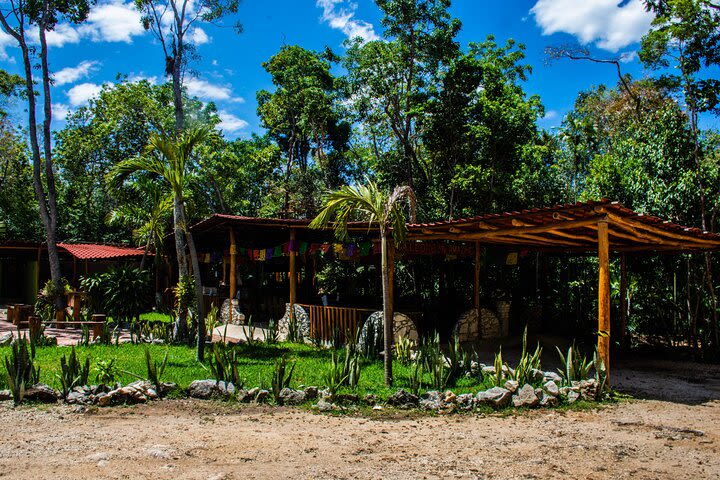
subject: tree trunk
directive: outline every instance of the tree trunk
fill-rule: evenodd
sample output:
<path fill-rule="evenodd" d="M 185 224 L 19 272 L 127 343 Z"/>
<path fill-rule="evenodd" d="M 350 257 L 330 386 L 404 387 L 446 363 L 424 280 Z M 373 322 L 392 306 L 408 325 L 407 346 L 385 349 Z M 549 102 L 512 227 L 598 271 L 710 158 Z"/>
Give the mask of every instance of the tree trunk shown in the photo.
<path fill-rule="evenodd" d="M 188 279 L 188 266 L 186 250 L 186 242 L 184 232 L 185 219 L 180 196 L 176 193 L 173 200 L 174 206 L 174 227 L 176 254 L 178 265 L 178 284 Z M 187 306 L 179 302 L 174 335 L 177 341 L 182 341 L 187 339 L 187 314 L 188 316 Z"/>
<path fill-rule="evenodd" d="M 199 363 L 204 361 L 204 352 L 206 336 L 206 329 L 204 313 L 204 306 L 201 275 L 198 257 L 192 234 L 186 227 L 186 234 L 193 271 L 197 308 L 197 342 L 196 359 Z"/>
<path fill-rule="evenodd" d="M 381 234 L 381 248 L 382 264 L 381 268 L 383 301 L 383 320 L 384 342 L 384 373 L 386 386 L 392 386 L 393 382 L 392 366 L 393 322 L 393 289 L 391 284 L 393 279 L 391 277 L 392 268 L 390 264 L 393 260 L 389 236 L 383 227 Z"/>

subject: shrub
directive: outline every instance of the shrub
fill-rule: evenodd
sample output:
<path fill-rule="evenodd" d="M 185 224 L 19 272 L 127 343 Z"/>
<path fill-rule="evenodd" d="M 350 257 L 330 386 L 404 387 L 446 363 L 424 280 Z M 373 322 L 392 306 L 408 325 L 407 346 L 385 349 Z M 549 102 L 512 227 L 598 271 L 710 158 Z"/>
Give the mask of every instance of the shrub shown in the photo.
<path fill-rule="evenodd" d="M 95 367 L 96 376 L 96 380 L 99 384 L 109 386 L 115 384 L 117 376 L 122 372 L 114 365 L 115 359 L 110 360 L 98 360 Z"/>
<path fill-rule="evenodd" d="M 5 357 L 5 363 L 8 385 L 12 393 L 15 405 L 20 404 L 24 397 L 25 391 L 27 386 L 31 386 L 39 382 L 40 372 L 40 368 L 35 366 L 34 362 L 35 354 L 35 349 L 24 336 L 13 343 L 10 357 Z"/>
<path fill-rule="evenodd" d="M 61 374 L 57 375 L 61 383 L 63 398 L 67 397 L 74 387 L 79 386 L 86 385 L 88 379 L 90 368 L 90 360 L 88 356 L 85 361 L 83 366 L 77 357 L 75 350 L 73 345 L 70 355 L 66 360 L 64 353 L 60 360 L 60 367 Z"/>
<path fill-rule="evenodd" d="M 106 272 L 82 278 L 79 285 L 88 295 L 91 312 L 98 313 L 104 313 L 113 318 L 116 323 L 129 322 L 139 318 L 140 313 L 149 308 L 152 303 L 152 286 L 149 272 L 130 265 L 112 267 Z"/>

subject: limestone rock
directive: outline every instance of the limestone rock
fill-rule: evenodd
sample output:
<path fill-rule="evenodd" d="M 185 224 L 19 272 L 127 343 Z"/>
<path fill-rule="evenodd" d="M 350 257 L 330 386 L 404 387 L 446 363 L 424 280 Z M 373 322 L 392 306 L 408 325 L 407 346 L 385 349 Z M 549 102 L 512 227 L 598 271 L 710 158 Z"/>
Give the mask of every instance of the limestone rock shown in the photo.
<path fill-rule="evenodd" d="M 304 308 L 297 304 L 294 304 L 294 311 L 297 331 L 304 340 L 310 340 L 310 320 L 308 312 Z M 284 315 L 278 322 L 278 336 L 280 340 L 286 340 L 289 335 L 290 322 L 291 318 L 290 303 L 286 304 L 286 310 Z"/>
<path fill-rule="evenodd" d="M 236 299 L 225 299 L 220 310 L 220 314 L 218 319 L 221 324 L 245 325 L 245 316 L 239 309 L 239 301 Z M 230 321 L 230 313 L 231 303 L 232 305 L 232 321 Z"/>
<path fill-rule="evenodd" d="M 510 402 L 512 394 L 510 391 L 504 388 L 497 386 L 482 392 L 479 392 L 476 396 L 476 403 L 483 405 L 488 405 L 500 408 L 507 406 Z"/>
<path fill-rule="evenodd" d="M 383 350 L 384 346 L 383 312 L 379 311 L 371 314 L 362 326 L 358 340 L 362 352 L 368 355 L 376 354 Z M 397 342 L 401 337 L 409 339 L 419 344 L 419 337 L 417 329 L 414 322 L 409 316 L 396 312 L 393 318 L 393 333 L 394 341 Z"/>
<path fill-rule="evenodd" d="M 304 389 L 305 398 L 308 400 L 313 400 L 318 397 L 318 388 L 314 386 L 309 386 Z"/>
<path fill-rule="evenodd" d="M 560 394 L 559 388 L 555 382 L 553 381 L 547 381 L 543 386 L 543 388 L 544 392 L 551 396 L 556 397 Z"/>
<path fill-rule="evenodd" d="M 387 401 L 388 405 L 394 406 L 398 408 L 413 408 L 418 406 L 419 400 L 417 396 L 404 390 L 405 389 L 400 389 L 390 396 Z"/>
<path fill-rule="evenodd" d="M 364 403 L 368 405 L 375 405 L 380 402 L 378 401 L 380 400 L 378 396 L 371 394 L 366 394 L 363 399 Z"/>
<path fill-rule="evenodd" d="M 517 381 L 513 380 L 509 380 L 505 382 L 504 387 L 506 389 L 513 393 L 515 393 L 519 387 L 519 383 Z"/>
<path fill-rule="evenodd" d="M 0 346 L 7 346 L 11 344 L 14 338 L 14 336 L 13 332 L 6 332 L 6 333 L 0 336 Z"/>
<path fill-rule="evenodd" d="M 453 329 L 453 336 L 457 336 L 462 343 L 476 343 L 481 338 L 480 333 L 480 322 L 479 322 L 477 310 L 473 309 L 470 309 L 461 314 Z"/>
<path fill-rule="evenodd" d="M 263 403 L 267 401 L 269 397 L 270 393 L 268 390 L 262 390 L 258 391 L 255 397 L 255 403 Z"/>
<path fill-rule="evenodd" d="M 419 405 L 421 409 L 426 410 L 440 410 L 443 406 L 443 396 L 440 392 L 434 391 L 428 391 L 421 396 L 419 400 Z"/>
<path fill-rule="evenodd" d="M 24 400 L 45 403 L 53 403 L 57 402 L 59 395 L 56 391 L 46 384 L 39 383 L 34 385 L 25 391 Z"/>
<path fill-rule="evenodd" d="M 545 372 L 544 373 L 544 380 L 547 381 L 551 381 L 555 382 L 559 384 L 562 383 L 562 377 L 557 373 L 551 371 L 547 371 Z"/>
<path fill-rule="evenodd" d="M 458 395 L 455 402 L 457 406 L 460 410 L 471 410 L 474 405 L 475 396 L 470 393 Z"/>
<path fill-rule="evenodd" d="M 574 390 L 569 390 L 567 393 L 567 402 L 570 404 L 576 403 L 575 402 L 580 399 L 580 394 L 578 391 Z"/>
<path fill-rule="evenodd" d="M 233 395 L 235 392 L 235 388 L 233 384 L 228 382 L 220 382 L 210 379 L 204 380 L 194 380 L 189 386 L 187 391 L 189 396 L 195 398 L 206 399 L 216 397 L 227 397 Z"/>
<path fill-rule="evenodd" d="M 288 405 L 297 405 L 303 403 L 305 400 L 305 392 L 301 390 L 295 390 L 288 388 L 283 388 L 280 392 L 279 396 L 283 404 Z"/>
<path fill-rule="evenodd" d="M 545 392 L 543 392 L 542 396 L 540 399 L 539 406 L 544 407 L 549 407 L 557 405 L 559 401 L 557 397 L 555 396 L 550 395 Z"/>
<path fill-rule="evenodd" d="M 4 401 L 11 400 L 13 399 L 12 394 L 13 393 L 9 390 L 0 390 L 0 401 Z"/>
<path fill-rule="evenodd" d="M 517 392 L 512 398 L 513 406 L 518 407 L 532 407 L 537 406 L 540 400 L 537 396 L 533 387 L 529 384 L 525 384 Z"/>
<path fill-rule="evenodd" d="M 333 404 L 322 398 L 311 408 L 317 409 L 317 410 L 322 412 L 335 411 L 341 409 L 337 405 Z"/>
<path fill-rule="evenodd" d="M 89 395 L 87 395 L 83 392 L 73 391 L 68 394 L 65 401 L 69 404 L 73 404 L 84 405 L 90 403 Z"/>

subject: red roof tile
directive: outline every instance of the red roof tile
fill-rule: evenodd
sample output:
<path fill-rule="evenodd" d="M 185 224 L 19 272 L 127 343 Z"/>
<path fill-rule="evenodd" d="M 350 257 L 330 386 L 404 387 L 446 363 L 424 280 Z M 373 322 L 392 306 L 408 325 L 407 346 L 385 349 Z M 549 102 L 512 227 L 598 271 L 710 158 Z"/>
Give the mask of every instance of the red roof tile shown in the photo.
<path fill-rule="evenodd" d="M 141 249 L 129 247 L 122 247 L 109 245 L 93 244 L 76 244 L 58 243 L 58 247 L 66 251 L 78 259 L 108 259 L 126 257 L 135 257 L 140 256 L 144 253 Z"/>

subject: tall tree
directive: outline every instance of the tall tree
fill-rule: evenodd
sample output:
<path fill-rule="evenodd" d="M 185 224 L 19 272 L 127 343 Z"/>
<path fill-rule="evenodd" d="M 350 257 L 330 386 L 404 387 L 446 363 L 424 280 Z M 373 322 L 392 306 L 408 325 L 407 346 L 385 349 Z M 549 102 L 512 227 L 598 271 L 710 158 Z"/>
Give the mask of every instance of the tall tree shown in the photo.
<path fill-rule="evenodd" d="M 41 218 L 45 228 L 51 278 L 55 286 L 55 302 L 58 309 L 63 307 L 62 291 L 59 287 L 62 278 L 57 246 L 58 213 L 55 174 L 53 167 L 52 138 L 51 132 L 52 116 L 51 82 L 48 58 L 47 33 L 53 30 L 61 18 L 76 24 L 84 21 L 88 17 L 91 0 L 8 0 L 5 7 L 0 10 L 0 24 L 3 30 L 14 39 L 21 51 L 25 84 L 24 95 L 28 103 L 28 118 L 29 136 L 33 162 L 33 184 Z M 37 29 L 40 46 L 39 55 L 41 77 L 44 119 L 41 133 L 37 130 L 36 101 L 33 54 L 37 50 L 27 42 L 30 29 Z"/>
<path fill-rule="evenodd" d="M 322 177 L 326 189 L 334 189 L 343 183 L 345 159 L 350 133 L 350 124 L 344 120 L 340 102 L 341 98 L 338 81 L 330 71 L 332 62 L 336 60 L 332 52 L 317 53 L 297 46 L 283 46 L 280 51 L 262 65 L 272 77 L 272 81 L 276 88 L 274 92 L 263 90 L 257 91 L 258 111 L 262 126 L 268 130 L 268 135 L 276 141 L 285 158 L 284 178 L 283 182 L 284 198 L 282 211 L 283 215 L 302 215 L 307 212 L 314 215 L 315 211 L 298 211 L 298 207 L 314 203 L 310 192 L 310 198 L 292 199 L 291 184 L 295 168 L 299 170 L 300 176 L 305 176 L 314 166 Z"/>
<path fill-rule="evenodd" d="M 360 219 L 379 227 L 381 242 L 381 267 L 383 302 L 384 362 L 385 384 L 390 387 L 393 383 L 392 365 L 393 327 L 394 317 L 391 278 L 392 271 L 390 249 L 394 249 L 393 240 L 397 245 L 406 238 L 406 218 L 403 208 L 404 201 L 409 204 L 409 219 L 412 223 L 415 219 L 416 198 L 413 190 L 406 186 L 399 186 L 389 195 L 381 191 L 373 181 L 367 181 L 367 185 L 345 186 L 327 194 L 324 207 L 315 219 L 310 223 L 310 228 L 324 228 L 334 219 L 333 227 L 337 237 L 345 240 L 348 236 L 348 222 L 354 219 Z"/>
<path fill-rule="evenodd" d="M 359 38 L 351 40 L 344 64 L 348 72 L 348 88 L 357 118 L 363 125 L 363 134 L 372 139 L 374 155 L 379 171 L 385 172 L 383 180 L 390 185 L 405 183 L 423 195 L 428 173 L 422 151 L 423 113 L 432 88 L 450 61 L 458 55 L 459 47 L 455 38 L 462 24 L 449 14 L 450 0 L 378 0 L 377 4 L 384 14 L 382 22 L 387 40 L 365 42 Z M 379 150 L 387 138 L 393 139 L 387 151 Z"/>
<path fill-rule="evenodd" d="M 206 34 L 198 27 L 202 22 L 217 24 L 227 15 L 236 13 L 241 0 L 135 0 L 136 7 L 142 14 L 141 20 L 145 29 L 151 31 L 162 47 L 165 65 L 165 74 L 171 78 L 173 90 L 173 101 L 175 109 L 175 129 L 180 132 L 184 127 L 185 118 L 182 92 L 184 76 L 189 61 L 193 56 L 198 39 Z M 242 26 L 239 22 L 233 26 L 237 32 L 242 32 Z"/>
<path fill-rule="evenodd" d="M 171 136 L 153 133 L 150 137 L 145 155 L 127 159 L 114 166 L 109 175 L 111 183 L 118 185 L 131 175 L 140 172 L 152 173 L 162 179 L 171 190 L 173 198 L 173 214 L 176 248 L 180 253 L 182 241 L 192 242 L 185 209 L 185 193 L 191 174 L 190 169 L 194 149 L 211 135 L 211 130 L 206 127 L 198 127 Z M 200 303 L 197 318 L 197 361 L 204 361 L 205 328 L 202 306 Z M 176 335 L 181 339 L 187 337 L 187 310 L 181 306 L 176 325 Z M 193 270 L 195 286 L 201 285 L 199 265 L 194 263 Z M 188 272 L 180 272 L 179 284 L 189 285 Z"/>

